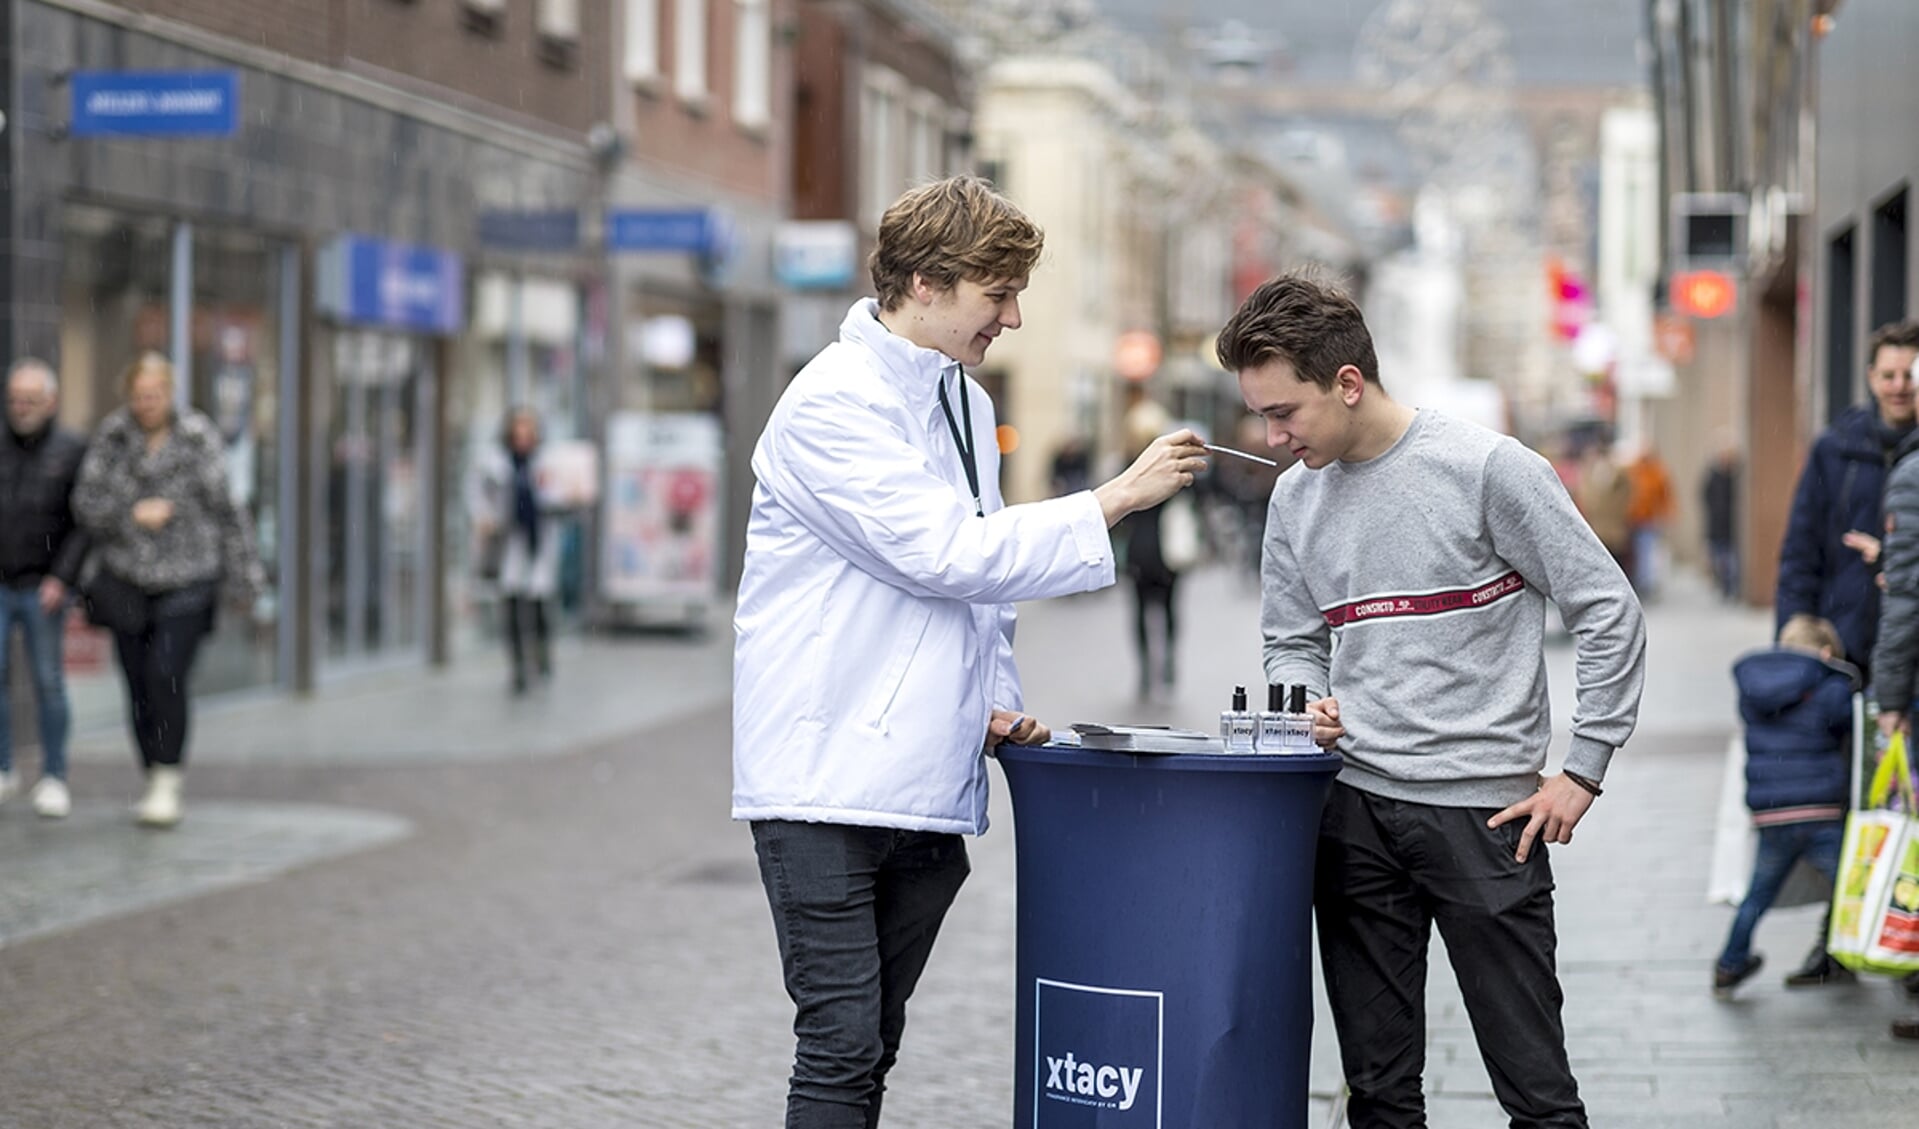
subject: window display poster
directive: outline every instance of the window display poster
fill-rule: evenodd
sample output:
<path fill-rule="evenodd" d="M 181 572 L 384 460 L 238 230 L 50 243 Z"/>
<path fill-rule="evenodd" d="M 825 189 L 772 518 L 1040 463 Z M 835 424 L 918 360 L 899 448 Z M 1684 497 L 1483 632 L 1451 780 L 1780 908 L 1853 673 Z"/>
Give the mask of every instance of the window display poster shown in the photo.
<path fill-rule="evenodd" d="M 605 456 L 607 489 L 603 501 L 604 558 L 602 576 L 603 596 L 611 602 L 641 604 L 651 601 L 706 601 L 717 594 L 720 580 L 721 480 L 724 454 L 719 418 L 705 413 L 617 413 L 608 419 Z"/>

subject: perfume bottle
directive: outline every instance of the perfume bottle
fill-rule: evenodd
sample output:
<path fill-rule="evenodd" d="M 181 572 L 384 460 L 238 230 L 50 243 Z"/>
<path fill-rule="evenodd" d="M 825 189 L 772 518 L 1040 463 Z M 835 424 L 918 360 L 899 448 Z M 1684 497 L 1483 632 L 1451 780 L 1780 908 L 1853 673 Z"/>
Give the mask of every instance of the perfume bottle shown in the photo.
<path fill-rule="evenodd" d="M 1290 736 L 1289 719 L 1285 709 L 1285 686 L 1281 684 L 1268 684 L 1267 709 L 1256 713 L 1256 751 L 1260 753 L 1273 754 L 1288 752 Z"/>
<path fill-rule="evenodd" d="M 1247 709 L 1247 695 L 1244 686 L 1235 686 L 1230 710 L 1222 711 L 1220 719 L 1220 734 L 1227 753 L 1251 753 L 1255 751 L 1256 731 L 1255 715 Z"/>
<path fill-rule="evenodd" d="M 1285 751 L 1295 753 L 1311 753 L 1317 750 L 1312 736 L 1313 719 L 1307 708 L 1307 687 L 1303 684 L 1291 685 L 1285 716 L 1286 720 L 1286 744 Z"/>

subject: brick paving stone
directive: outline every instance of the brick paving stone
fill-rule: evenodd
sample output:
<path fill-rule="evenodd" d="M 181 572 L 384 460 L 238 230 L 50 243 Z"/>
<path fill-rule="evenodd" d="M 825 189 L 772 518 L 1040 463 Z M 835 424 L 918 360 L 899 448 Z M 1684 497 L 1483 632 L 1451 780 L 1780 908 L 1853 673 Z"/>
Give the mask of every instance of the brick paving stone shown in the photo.
<path fill-rule="evenodd" d="M 723 669 L 724 636 L 662 652 L 652 643 L 563 667 L 551 702 L 467 704 L 498 687 L 427 691 L 402 743 L 328 700 L 288 712 L 284 746 L 259 741 L 269 722 L 234 723 L 247 742 L 207 754 L 192 775 L 193 819 L 218 805 L 301 804 L 328 811 L 379 811 L 413 828 L 407 837 L 237 886 L 52 932 L 0 949 L 0 1125 L 12 1126 L 460 1126 L 729 1128 L 778 1125 L 791 1052 L 790 1017 L 747 830 L 725 819 L 730 773 L 725 688 L 692 690 L 687 670 Z M 1680 589 L 1652 611 L 1654 662 L 1646 719 L 1574 845 L 1556 851 L 1570 1048 L 1600 1126 L 1637 1127 L 1909 1125 L 1919 1048 L 1891 1043 L 1884 1026 L 1907 1006 L 1886 982 L 1788 993 L 1770 968 L 1729 1006 L 1710 999 L 1707 970 L 1731 913 L 1704 900 L 1717 793 L 1732 725 L 1727 660 L 1768 631 L 1765 614 L 1729 612 Z M 906 1046 L 888 1098 L 889 1126 L 997 1129 L 1011 1120 L 1014 901 L 1011 815 L 996 772 L 992 833 L 970 845 L 974 866 L 911 1009 Z M 1117 592 L 1027 608 L 1019 644 L 1031 711 L 1049 722 L 1104 718 L 1207 725 L 1232 683 L 1258 681 L 1257 603 L 1222 573 L 1199 573 L 1183 588 L 1182 690 L 1159 706 L 1131 702 L 1130 609 Z M 1433 1129 L 1502 1124 L 1442 957 L 1437 951 L 1430 995 Z M 1799 908 L 1768 917 L 1758 940 L 1783 971 L 1805 946 L 1818 911 Z M 1324 1008 L 1314 1034 L 1315 1112 L 1330 1108 L 1340 1078 Z M 103 753 L 81 762 L 75 780 L 83 799 L 125 788 L 130 768 Z M 46 855 L 38 848 L 0 853 L 0 891 Z M 1569 717 L 1568 646 L 1551 652 L 1557 717 Z M 358 717 L 405 719 L 391 701 Z"/>

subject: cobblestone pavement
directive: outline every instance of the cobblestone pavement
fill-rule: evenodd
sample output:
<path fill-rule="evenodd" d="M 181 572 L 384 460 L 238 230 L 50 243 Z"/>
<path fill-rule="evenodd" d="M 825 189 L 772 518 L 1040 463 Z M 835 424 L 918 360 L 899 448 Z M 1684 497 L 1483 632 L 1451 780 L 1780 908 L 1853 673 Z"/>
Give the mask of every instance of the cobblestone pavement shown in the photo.
<path fill-rule="evenodd" d="M 497 685 L 437 693 L 428 718 L 381 712 L 410 737 L 386 759 L 349 708 L 302 721 L 297 755 L 276 756 L 271 740 L 240 751 L 211 747 L 219 730 L 207 723 L 180 842 L 212 834 L 215 813 L 282 804 L 403 820 L 412 834 L 260 879 L 38 935 L 0 950 L 0 1126 L 341 1126 L 762 1127 L 778 1125 L 791 1039 L 771 931 L 745 830 L 725 819 L 729 769 L 724 689 L 696 692 L 678 671 L 724 669 L 725 632 L 703 640 L 604 646 L 588 671 L 563 665 L 553 701 L 496 705 Z M 1908 1126 L 1919 1099 L 1919 1048 L 1889 1041 L 1885 1024 L 1905 1007 L 1887 982 L 1789 994 L 1770 968 L 1730 1005 L 1709 998 L 1707 970 L 1731 914 L 1703 897 L 1732 710 L 1726 660 L 1766 636 L 1764 616 L 1724 610 L 1683 589 L 1652 609 L 1654 659 L 1645 720 L 1575 844 L 1556 851 L 1571 1048 L 1598 1126 Z M 954 909 L 920 992 L 888 1105 L 889 1126 L 1004 1127 L 1011 1111 L 1013 906 L 1011 814 L 998 788 L 993 831 L 972 845 L 975 872 Z M 1168 705 L 1134 705 L 1127 600 L 1110 592 L 1028 608 L 1019 645 L 1033 711 L 1052 722 L 1100 718 L 1208 723 L 1234 681 L 1258 681 L 1255 600 L 1217 571 L 1194 576 L 1182 594 L 1181 693 Z M 1435 962 L 1428 1061 L 1434 1127 L 1501 1125 L 1453 987 Z M 581 734 L 558 701 L 569 677 L 608 679 L 643 726 L 609 737 L 603 713 Z M 0 883 L 59 884 L 67 866 L 37 833 L 24 849 L 0 832 Z M 1805 948 L 1815 910 L 1769 917 L 1758 940 L 1782 970 Z M 130 770 L 100 752 L 80 763 L 75 782 L 84 799 L 126 789 Z M 1338 1084 L 1328 1022 L 1314 1031 L 1316 1108 L 1325 1111 Z M 137 844 L 136 829 L 108 820 L 76 832 Z M 1569 698 L 1569 648 L 1552 648 L 1557 698 Z M 538 734 L 536 756 L 477 728 Z"/>
<path fill-rule="evenodd" d="M 63 821 L 37 820 L 19 806 L 0 823 L 0 873 L 0 947 L 102 918 L 178 901 L 221 888 L 261 881 L 302 865 L 378 845 L 406 835 L 407 822 L 385 814 L 334 807 L 272 803 L 196 803 L 190 834 L 148 835 L 127 834 L 128 809 L 105 802 L 85 802 Z"/>

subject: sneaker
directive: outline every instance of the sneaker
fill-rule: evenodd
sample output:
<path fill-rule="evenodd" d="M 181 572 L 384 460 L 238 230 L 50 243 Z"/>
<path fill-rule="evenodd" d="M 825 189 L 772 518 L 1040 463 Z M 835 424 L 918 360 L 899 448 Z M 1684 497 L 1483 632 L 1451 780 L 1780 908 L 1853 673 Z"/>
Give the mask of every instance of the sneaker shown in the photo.
<path fill-rule="evenodd" d="M 71 799 L 68 787 L 61 779 L 54 777 L 42 777 L 32 790 L 31 799 L 34 810 L 41 818 L 54 819 L 66 818 L 71 810 Z"/>
<path fill-rule="evenodd" d="M 4 803 L 18 793 L 18 785 L 16 775 L 11 771 L 0 771 L 0 803 Z"/>
<path fill-rule="evenodd" d="M 1857 979 L 1856 973 L 1833 960 L 1825 951 L 1817 951 L 1801 967 L 1784 978 L 1785 986 L 1795 988 L 1852 983 Z"/>
<path fill-rule="evenodd" d="M 179 769 L 168 767 L 154 767 L 149 774 L 147 790 L 136 807 L 136 822 L 143 826 L 159 828 L 170 828 L 180 822 L 183 814 L 181 798 L 182 776 Z"/>
<path fill-rule="evenodd" d="M 1905 1040 L 1919 1040 L 1919 1017 L 1904 1017 L 1891 1021 L 1890 1032 L 1893 1038 Z"/>
<path fill-rule="evenodd" d="M 1713 994 L 1719 999 L 1730 999 L 1734 989 L 1757 973 L 1763 965 L 1763 955 L 1753 952 L 1739 968 L 1731 970 L 1715 966 L 1713 977 Z"/>

